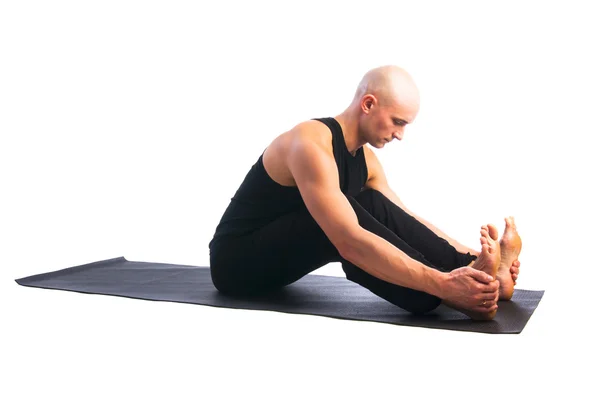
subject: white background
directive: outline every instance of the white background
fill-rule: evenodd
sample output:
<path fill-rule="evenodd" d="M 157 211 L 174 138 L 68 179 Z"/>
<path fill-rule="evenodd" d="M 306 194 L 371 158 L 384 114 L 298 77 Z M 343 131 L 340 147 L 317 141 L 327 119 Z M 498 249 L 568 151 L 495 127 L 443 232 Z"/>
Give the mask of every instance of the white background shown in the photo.
<path fill-rule="evenodd" d="M 597 313 L 597 150 L 599 90 L 598 24 L 590 2 L 415 2 L 270 2 L 123 1 L 5 1 L 0 7 L 0 224 L 3 382 L 1 396 L 121 397 L 144 396 L 377 396 L 381 395 L 518 396 L 553 393 L 590 397 L 599 391 L 593 381 L 598 346 L 592 329 Z M 404 139 L 377 151 L 392 187 L 410 208 L 467 245 L 477 246 L 479 225 L 491 222 L 503 228 L 503 216 L 514 215 L 523 240 L 522 269 L 517 288 L 546 290 L 545 297 L 520 335 L 491 335 L 437 330 L 269 312 L 224 309 L 20 287 L 13 279 L 120 256 L 133 260 L 208 266 L 208 242 L 231 197 L 264 148 L 277 136 L 305 119 L 337 115 L 347 107 L 364 72 L 385 63 L 401 65 L 414 77 L 422 97 L 421 110 L 414 124 L 407 127 Z M 344 276 L 339 263 L 332 263 L 314 273 Z"/>

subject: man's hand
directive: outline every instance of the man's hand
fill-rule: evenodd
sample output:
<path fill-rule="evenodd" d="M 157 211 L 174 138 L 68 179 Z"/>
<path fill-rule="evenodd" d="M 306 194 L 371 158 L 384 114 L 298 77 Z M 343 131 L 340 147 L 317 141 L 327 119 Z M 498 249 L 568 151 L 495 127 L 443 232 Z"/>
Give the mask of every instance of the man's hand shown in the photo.
<path fill-rule="evenodd" d="M 443 285 L 442 295 L 440 298 L 447 301 L 452 305 L 468 311 L 483 313 L 492 312 L 498 308 L 497 303 L 499 295 L 499 280 L 490 281 L 490 275 L 484 272 L 465 266 L 454 270 L 447 274 L 447 278 Z"/>

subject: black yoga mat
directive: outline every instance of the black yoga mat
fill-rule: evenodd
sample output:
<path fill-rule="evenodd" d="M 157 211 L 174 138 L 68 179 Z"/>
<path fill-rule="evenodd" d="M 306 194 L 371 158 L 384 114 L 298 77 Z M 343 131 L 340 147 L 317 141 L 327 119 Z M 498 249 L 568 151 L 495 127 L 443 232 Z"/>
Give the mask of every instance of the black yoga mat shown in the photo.
<path fill-rule="evenodd" d="M 25 286 L 153 300 L 192 303 L 219 307 L 276 311 L 290 313 L 319 315 L 342 319 L 374 321 L 402 325 L 487 333 L 520 333 L 536 308 L 545 291 L 515 290 L 512 301 L 500 302 L 496 318 L 491 321 L 474 321 L 461 313 L 443 305 L 428 314 L 418 316 L 411 314 L 375 295 L 365 288 L 342 277 L 308 275 L 274 293 L 259 297 L 245 298 L 235 298 L 223 295 L 213 285 L 208 267 L 172 264 L 128 261 L 123 256 L 23 278 L 15 280 L 19 284 Z"/>

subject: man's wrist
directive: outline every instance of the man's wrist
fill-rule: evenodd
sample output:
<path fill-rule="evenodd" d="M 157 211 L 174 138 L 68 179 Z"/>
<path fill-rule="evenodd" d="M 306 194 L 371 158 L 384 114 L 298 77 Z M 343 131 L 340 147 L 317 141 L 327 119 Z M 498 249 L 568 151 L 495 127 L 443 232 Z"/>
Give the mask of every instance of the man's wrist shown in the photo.
<path fill-rule="evenodd" d="M 444 299 L 444 295 L 446 282 L 448 278 L 447 273 L 442 272 L 430 267 L 426 267 L 427 276 L 426 278 L 427 282 L 427 286 L 425 286 L 425 292 L 437 297 Z"/>

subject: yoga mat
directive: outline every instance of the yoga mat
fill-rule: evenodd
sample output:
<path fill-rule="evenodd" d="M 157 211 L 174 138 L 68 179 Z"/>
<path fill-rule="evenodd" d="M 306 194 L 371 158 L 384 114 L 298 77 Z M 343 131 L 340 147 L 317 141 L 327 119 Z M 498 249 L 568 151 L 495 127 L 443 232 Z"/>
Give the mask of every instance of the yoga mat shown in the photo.
<path fill-rule="evenodd" d="M 189 303 L 229 308 L 278 311 L 288 313 L 319 315 L 342 319 L 371 321 L 410 326 L 488 333 L 520 333 L 523 329 L 542 298 L 544 291 L 515 290 L 512 301 L 501 301 L 495 319 L 491 321 L 473 321 L 465 315 L 444 305 L 425 315 L 413 315 L 377 296 L 365 288 L 343 277 L 308 275 L 276 292 L 259 297 L 243 298 L 230 297 L 218 292 L 212 283 L 209 267 L 174 264 L 128 261 L 123 256 L 23 278 L 15 280 L 18 284 L 25 286 L 153 300 Z"/>

